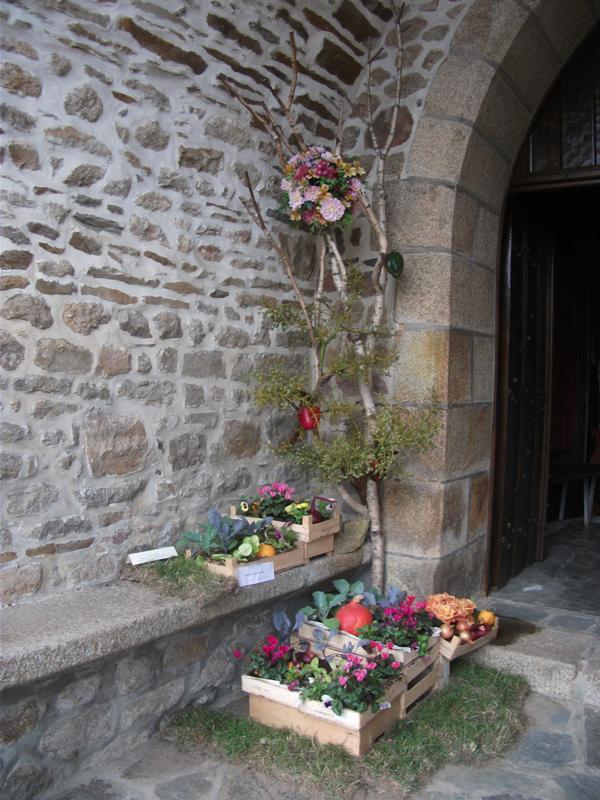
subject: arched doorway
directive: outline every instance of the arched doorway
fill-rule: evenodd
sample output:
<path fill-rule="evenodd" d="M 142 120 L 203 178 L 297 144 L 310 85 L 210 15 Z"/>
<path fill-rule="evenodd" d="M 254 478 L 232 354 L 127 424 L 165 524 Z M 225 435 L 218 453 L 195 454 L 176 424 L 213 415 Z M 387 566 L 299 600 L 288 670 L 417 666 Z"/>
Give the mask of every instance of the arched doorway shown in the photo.
<path fill-rule="evenodd" d="M 442 406 L 442 427 L 436 452 L 409 466 L 410 476 L 385 487 L 384 510 L 387 539 L 388 582 L 413 586 L 416 591 L 446 590 L 466 594 L 477 594 L 487 583 L 491 521 L 491 480 L 494 404 L 496 324 L 496 279 L 504 209 L 512 171 L 527 132 L 549 89 L 576 48 L 600 20 L 599 0 L 573 0 L 568 3 L 544 0 L 531 4 L 502 0 L 473 0 L 458 28 L 448 54 L 436 72 L 415 130 L 401 180 L 389 187 L 390 218 L 396 223 L 392 245 L 405 253 L 405 268 L 396 298 L 395 321 L 402 334 L 405 357 L 396 367 L 395 384 L 414 386 L 415 365 L 427 364 L 432 386 Z M 410 402 L 420 402 L 420 383 L 411 394 Z"/>
<path fill-rule="evenodd" d="M 594 464 L 595 433 L 600 427 L 599 371 L 600 319 L 600 28 L 591 34 L 567 64 L 539 112 L 521 150 L 511 180 L 504 225 L 504 239 L 499 278 L 496 410 L 492 525 L 489 588 L 499 588 L 533 562 L 544 558 L 546 520 L 564 518 L 570 484 L 573 516 L 580 516 L 588 525 L 593 513 L 594 483 L 600 471 L 600 464 Z"/>

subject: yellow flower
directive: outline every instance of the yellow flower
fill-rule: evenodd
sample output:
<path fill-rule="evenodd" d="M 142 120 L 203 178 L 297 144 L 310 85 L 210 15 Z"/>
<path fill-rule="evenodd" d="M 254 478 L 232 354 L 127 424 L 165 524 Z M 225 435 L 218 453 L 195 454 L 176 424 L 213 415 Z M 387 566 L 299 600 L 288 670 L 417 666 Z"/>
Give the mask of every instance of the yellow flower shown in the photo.
<path fill-rule="evenodd" d="M 301 502 L 303 503 L 296 504 L 296 509 L 299 510 L 307 509 L 309 506 L 310 505 L 306 502 Z"/>
<path fill-rule="evenodd" d="M 284 508 L 285 513 L 289 513 L 288 514 L 292 512 L 296 504 L 292 503 L 290 504 Z"/>
<path fill-rule="evenodd" d="M 243 501 L 241 502 L 240 503 L 240 510 L 245 513 L 248 512 L 249 508 L 249 504 L 247 502 Z"/>

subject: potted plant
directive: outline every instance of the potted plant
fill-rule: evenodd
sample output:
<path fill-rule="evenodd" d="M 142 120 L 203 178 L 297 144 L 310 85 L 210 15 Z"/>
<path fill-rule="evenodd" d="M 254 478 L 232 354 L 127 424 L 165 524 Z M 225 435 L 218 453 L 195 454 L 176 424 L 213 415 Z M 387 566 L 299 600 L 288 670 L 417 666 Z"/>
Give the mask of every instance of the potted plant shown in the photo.
<path fill-rule="evenodd" d="M 333 551 L 335 534 L 341 529 L 341 516 L 335 509 L 336 500 L 320 496 L 298 501 L 294 501 L 295 489 L 286 483 L 274 482 L 258 488 L 256 495 L 250 498 L 243 497 L 237 505 L 230 508 L 230 516 L 244 515 L 251 521 L 267 518 L 271 518 L 273 526 L 279 529 L 289 526 L 297 536 L 298 541 L 304 544 L 305 558 L 307 559 Z"/>
<path fill-rule="evenodd" d="M 375 659 L 367 661 L 352 653 L 333 659 L 320 658 L 314 651 L 306 647 L 295 648 L 270 635 L 258 650 L 250 656 L 246 673 L 242 677 L 242 689 L 250 695 L 250 718 L 275 728 L 287 728 L 315 738 L 320 742 L 340 745 L 353 755 L 362 755 L 369 749 L 375 739 L 391 727 L 400 716 L 402 694 L 405 687 L 401 663 L 395 661 L 384 651 Z"/>
<path fill-rule="evenodd" d="M 461 598 L 445 593 L 429 595 L 426 602 L 426 609 L 433 615 L 440 627 L 440 655 L 449 661 L 453 660 L 467 653 L 475 651 L 496 638 L 498 631 L 499 621 L 494 612 L 487 610 L 478 610 L 473 601 L 467 598 Z"/>
<path fill-rule="evenodd" d="M 220 575 L 235 577 L 239 565 L 258 559 L 272 560 L 275 573 L 305 563 L 303 551 L 297 547 L 296 536 L 291 529 L 280 530 L 274 527 L 270 518 L 250 522 L 245 518 L 234 518 L 221 516 L 217 509 L 212 509 L 208 515 L 208 521 L 202 525 L 200 531 L 185 532 L 177 544 L 179 550 L 191 558 L 204 558 L 209 570 Z"/>

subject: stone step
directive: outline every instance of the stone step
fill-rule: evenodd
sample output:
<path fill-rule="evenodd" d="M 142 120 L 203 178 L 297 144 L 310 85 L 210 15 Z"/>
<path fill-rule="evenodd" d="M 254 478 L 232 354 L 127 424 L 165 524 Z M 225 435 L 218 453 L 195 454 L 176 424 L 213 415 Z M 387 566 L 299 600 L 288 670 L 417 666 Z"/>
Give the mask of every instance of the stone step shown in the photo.
<path fill-rule="evenodd" d="M 574 624 L 574 629 L 542 627 L 539 622 L 535 623 L 529 620 L 530 610 L 525 607 L 521 609 L 515 604 L 510 611 L 515 616 L 508 616 L 504 607 L 498 639 L 468 657 L 479 663 L 525 677 L 534 691 L 559 700 L 574 701 L 600 708 L 600 641 L 593 624 L 589 632 L 581 632 Z"/>

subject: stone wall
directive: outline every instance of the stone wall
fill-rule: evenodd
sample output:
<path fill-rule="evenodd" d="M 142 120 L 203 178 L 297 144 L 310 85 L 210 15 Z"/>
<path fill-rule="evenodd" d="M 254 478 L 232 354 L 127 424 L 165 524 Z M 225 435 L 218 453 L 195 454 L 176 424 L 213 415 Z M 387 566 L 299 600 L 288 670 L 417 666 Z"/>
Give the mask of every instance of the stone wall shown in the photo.
<path fill-rule="evenodd" d="M 284 86 L 290 71 L 286 43 L 290 29 L 296 33 L 305 67 L 298 90 L 300 121 L 312 139 L 331 142 L 341 92 L 359 100 L 367 38 L 383 36 L 384 54 L 374 76 L 378 95 L 391 92 L 389 14 L 379 2 L 175 2 L 164 6 L 143 0 L 62 2 L 23 0 L 1 8 L 4 62 L 0 71 L 2 136 L 2 215 L 0 377 L 4 401 L 0 431 L 3 490 L 0 568 L 3 601 L 114 579 L 127 550 L 167 544 L 215 503 L 219 505 L 262 481 L 280 477 L 268 445 L 293 423 L 289 416 L 257 416 L 248 396 L 253 367 L 269 353 L 287 353 L 284 340 L 265 330 L 259 308 L 265 297 L 278 302 L 287 295 L 277 262 L 241 207 L 242 177 L 246 169 L 272 206 L 275 186 L 273 148 L 216 84 L 219 72 L 226 74 L 251 97 L 268 80 Z M 439 65 L 466 4 L 447 0 L 411 1 L 406 9 L 403 107 L 391 164 L 392 175 L 399 178 L 429 80 Z M 311 279 L 313 240 L 291 237 L 301 282 Z M 346 131 L 347 154 L 362 156 L 366 144 L 356 115 Z M 367 238 L 360 248 L 360 222 L 353 240 L 364 257 Z"/>

